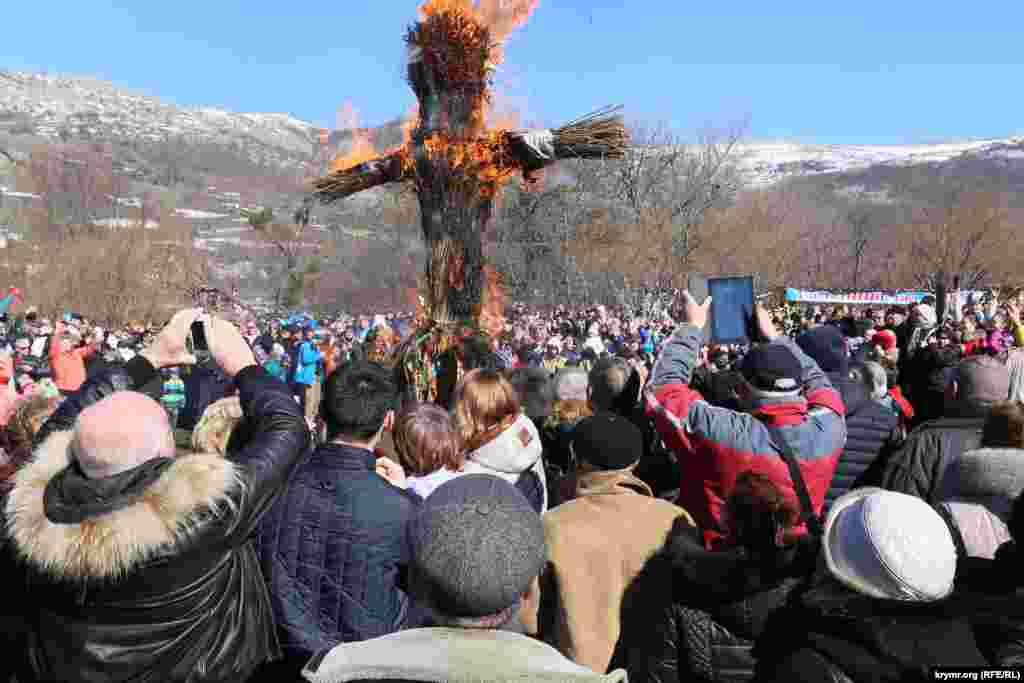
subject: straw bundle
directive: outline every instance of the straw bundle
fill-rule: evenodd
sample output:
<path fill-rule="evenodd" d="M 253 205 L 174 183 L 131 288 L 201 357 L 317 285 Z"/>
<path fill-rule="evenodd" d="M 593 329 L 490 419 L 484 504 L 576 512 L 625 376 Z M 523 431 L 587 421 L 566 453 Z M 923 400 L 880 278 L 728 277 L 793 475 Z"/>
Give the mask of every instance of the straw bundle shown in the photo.
<path fill-rule="evenodd" d="M 333 172 L 326 176 L 313 181 L 313 196 L 324 204 L 344 199 L 354 194 L 384 184 L 401 180 L 403 166 L 401 153 L 395 153 L 388 156 L 370 160 L 352 167 Z"/>
<path fill-rule="evenodd" d="M 520 164 L 526 176 L 558 159 L 572 158 L 589 159 L 617 159 L 623 157 L 629 142 L 629 136 L 620 112 L 622 107 L 607 107 L 570 122 L 556 129 L 515 130 L 506 132 L 504 138 L 510 152 Z"/>
<path fill-rule="evenodd" d="M 570 158 L 574 157 L 583 159 L 610 158 L 614 159 L 623 158 L 629 143 L 629 136 L 621 113 L 623 106 L 606 107 L 570 122 L 553 131 L 554 139 L 554 150 L 557 158 Z"/>
<path fill-rule="evenodd" d="M 607 107 L 570 122 L 556 129 L 542 129 L 505 131 L 502 135 L 469 142 L 450 139 L 445 135 L 436 134 L 426 138 L 426 146 L 434 158 L 453 156 L 464 159 L 475 155 L 476 163 L 484 170 L 466 177 L 484 177 L 494 185 L 519 167 L 527 176 L 558 159 L 572 158 L 589 159 L 618 159 L 623 157 L 630 141 L 621 112 L 622 107 Z M 325 203 L 334 202 L 383 184 L 408 179 L 411 169 L 409 163 L 411 150 L 407 147 L 387 156 L 367 161 L 352 167 L 336 171 L 313 182 L 313 197 Z M 475 148 L 476 154 L 468 154 L 469 147 Z"/>

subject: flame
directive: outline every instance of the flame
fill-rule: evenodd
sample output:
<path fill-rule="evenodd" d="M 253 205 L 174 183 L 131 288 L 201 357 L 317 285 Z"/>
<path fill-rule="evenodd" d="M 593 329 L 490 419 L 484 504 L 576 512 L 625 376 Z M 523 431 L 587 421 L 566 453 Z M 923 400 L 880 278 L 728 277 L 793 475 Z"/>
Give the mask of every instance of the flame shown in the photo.
<path fill-rule="evenodd" d="M 359 112 L 347 101 L 338 111 L 336 117 L 336 122 L 338 130 L 352 130 L 352 148 L 346 153 L 338 156 L 331 162 L 331 171 L 344 170 L 378 157 L 378 153 L 375 147 L 372 134 L 369 130 L 359 128 Z"/>
<path fill-rule="evenodd" d="M 420 120 L 418 105 L 413 105 L 407 115 L 402 125 L 402 131 L 403 135 L 402 144 L 403 146 L 411 143 L 414 130 L 419 126 Z"/>
<path fill-rule="evenodd" d="M 498 338 L 504 333 L 506 320 L 505 311 L 507 297 L 500 273 L 490 264 L 484 266 L 483 273 L 484 282 L 482 300 L 480 307 L 478 318 L 481 327 L 491 338 Z"/>
<path fill-rule="evenodd" d="M 518 113 L 513 111 L 508 111 L 496 112 L 492 111 L 489 115 L 490 123 L 490 127 L 496 129 L 504 131 L 517 129 L 521 127 L 521 119 Z"/>
<path fill-rule="evenodd" d="M 503 61 L 503 53 L 501 45 L 513 32 L 525 24 L 539 5 L 541 0 L 466 0 L 428 0 L 419 6 L 420 21 L 424 21 L 433 15 L 444 13 L 465 14 L 475 22 L 488 28 L 494 45 L 491 50 L 490 66 L 495 67 Z"/>
<path fill-rule="evenodd" d="M 352 148 L 346 154 L 340 155 L 334 159 L 331 165 L 331 172 L 347 169 L 375 158 L 379 155 L 373 143 L 372 137 L 369 131 L 363 131 L 355 130 L 353 134 Z"/>
<path fill-rule="evenodd" d="M 540 4 L 540 0 L 482 0 L 479 9 L 484 18 L 484 22 L 491 30 L 495 42 L 502 42 L 513 32 L 525 24 L 531 15 Z"/>
<path fill-rule="evenodd" d="M 424 154 L 436 161 L 443 161 L 463 179 L 476 185 L 474 190 L 486 198 L 496 198 L 500 185 L 520 171 L 506 144 L 505 132 L 520 126 L 520 117 L 512 107 L 500 106 L 500 113 L 491 110 L 491 97 L 486 91 L 475 95 L 469 125 L 457 139 L 443 132 L 434 131 L 421 141 L 422 151 L 414 149 L 413 136 L 420 126 L 419 110 L 415 106 L 403 119 L 401 144 L 382 153 L 377 149 L 369 132 L 358 128 L 358 112 L 348 103 L 338 113 L 339 126 L 353 130 L 352 148 L 345 154 L 338 156 L 331 165 L 332 172 L 343 171 L 380 156 L 398 156 L 404 177 L 415 177 L 416 154 Z M 515 30 L 524 24 L 541 0 L 427 0 L 419 6 L 421 24 L 432 23 L 432 29 L 422 28 L 411 40 L 433 59 L 442 61 L 445 78 L 475 82 L 488 77 L 489 69 L 501 62 L 501 43 Z M 442 39 L 448 45 L 460 43 L 468 55 L 477 54 L 477 61 L 449 60 L 445 49 L 437 50 L 431 44 Z M 481 71 L 479 59 L 486 54 L 487 68 Z"/>
<path fill-rule="evenodd" d="M 459 171 L 458 176 L 478 182 L 481 195 L 491 198 L 495 196 L 500 185 L 518 172 L 519 168 L 515 160 L 507 153 L 503 137 L 504 130 L 490 130 L 481 137 L 473 140 L 462 140 L 454 139 L 443 133 L 437 132 L 430 134 L 422 144 L 429 157 L 435 160 L 445 160 L 450 168 Z M 406 157 L 406 163 L 413 164 L 413 159 Z"/>

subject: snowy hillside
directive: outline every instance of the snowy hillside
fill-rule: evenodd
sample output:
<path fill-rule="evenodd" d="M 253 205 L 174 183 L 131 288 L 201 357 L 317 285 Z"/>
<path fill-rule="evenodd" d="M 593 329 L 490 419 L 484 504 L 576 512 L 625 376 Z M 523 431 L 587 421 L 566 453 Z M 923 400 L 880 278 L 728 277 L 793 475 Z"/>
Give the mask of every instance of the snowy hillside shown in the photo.
<path fill-rule="evenodd" d="M 878 165 L 895 166 L 942 163 L 967 155 L 987 158 L 1024 159 L 1024 138 L 1006 140 L 988 140 L 968 142 L 909 145 L 812 145 L 793 143 L 748 143 L 740 145 L 739 162 L 750 184 L 760 186 L 767 185 L 787 178 L 832 173 L 845 173 Z"/>
<path fill-rule="evenodd" d="M 309 162 L 316 152 L 317 126 L 284 114 L 234 113 L 210 107 L 181 107 L 150 96 L 137 94 L 96 78 L 33 74 L 0 70 L 0 133 L 55 140 L 70 139 L 154 144 L 184 139 L 194 148 L 206 144 L 228 148 L 261 166 L 289 171 Z M 817 145 L 783 142 L 747 142 L 740 145 L 739 163 L 751 185 L 762 186 L 793 177 L 849 172 L 876 166 L 904 166 L 940 163 L 966 156 L 997 157 L 1024 162 L 1024 138 L 1017 139 L 910 145 Z M 386 147 L 401 139 L 401 123 L 393 123 L 376 130 L 379 143 Z M 336 131 L 330 135 L 330 147 L 343 151 L 352 141 L 345 131 Z"/>
<path fill-rule="evenodd" d="M 0 70 L 0 131 L 55 140 L 64 139 L 153 143 L 184 138 L 193 143 L 211 143 L 243 149 L 254 163 L 285 168 L 292 167 L 310 158 L 316 130 L 313 125 L 284 114 L 240 114 L 209 107 L 194 108 L 182 107 L 128 91 L 94 78 L 43 75 Z"/>

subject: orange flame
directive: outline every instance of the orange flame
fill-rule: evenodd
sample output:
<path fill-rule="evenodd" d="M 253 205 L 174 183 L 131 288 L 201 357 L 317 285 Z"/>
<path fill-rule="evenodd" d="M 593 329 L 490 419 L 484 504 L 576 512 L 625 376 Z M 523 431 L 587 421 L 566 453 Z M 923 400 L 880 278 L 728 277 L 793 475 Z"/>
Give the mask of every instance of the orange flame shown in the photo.
<path fill-rule="evenodd" d="M 500 45 L 507 39 L 509 35 L 526 23 L 533 12 L 540 5 L 540 0 L 466 0 L 427 0 L 418 8 L 421 21 L 439 13 L 464 13 L 489 29 L 495 45 L 492 49 L 491 60 L 492 65 L 500 64 L 503 59 L 502 51 Z"/>
<path fill-rule="evenodd" d="M 345 103 L 339 110 L 336 117 L 337 129 L 342 130 L 352 130 L 352 148 L 347 152 L 336 157 L 331 164 L 331 172 L 349 168 L 377 157 L 378 153 L 375 147 L 372 134 L 369 130 L 358 128 L 359 118 L 358 111 L 349 103 Z"/>
<path fill-rule="evenodd" d="M 402 145 L 410 143 L 412 139 L 412 135 L 414 131 L 418 126 L 420 122 L 419 109 L 417 105 L 414 105 L 410 110 L 402 126 L 403 139 L 402 140 Z"/>
<path fill-rule="evenodd" d="M 500 114 L 489 110 L 490 98 L 485 96 L 475 103 L 470 128 L 478 136 L 474 139 L 456 139 L 442 132 L 433 132 L 422 142 L 425 153 L 433 159 L 443 160 L 463 177 L 478 183 L 478 190 L 484 197 L 495 198 L 501 184 L 516 174 L 519 169 L 516 160 L 512 158 L 505 143 L 504 132 L 519 127 L 520 117 L 512 108 L 502 106 Z M 493 65 L 501 61 L 500 44 L 515 30 L 524 24 L 541 0 L 427 0 L 419 6 L 420 20 L 424 22 L 443 14 L 462 15 L 463 21 L 448 22 L 458 30 L 450 39 L 472 41 L 482 26 L 488 30 L 491 43 L 489 61 Z M 414 107 L 406 116 L 402 125 L 402 144 L 381 153 L 376 148 L 368 131 L 358 129 L 358 114 L 349 104 L 339 112 L 339 127 L 346 126 L 353 130 L 353 146 L 346 154 L 336 157 L 331 167 L 333 172 L 345 170 L 380 156 L 399 155 L 404 175 L 414 175 L 416 162 L 413 152 L 412 137 L 420 122 L 418 108 Z M 484 130 L 489 122 L 491 130 Z"/>
<path fill-rule="evenodd" d="M 480 184 L 479 191 L 484 197 L 494 197 L 500 184 L 512 177 L 519 169 L 517 162 L 507 154 L 503 138 L 504 130 L 493 130 L 488 132 L 481 138 L 469 141 L 453 139 L 443 133 L 435 132 L 425 139 L 423 145 L 429 156 L 436 160 L 444 159 L 452 170 L 458 170 L 461 177 L 474 179 Z M 415 163 L 411 158 L 406 157 L 405 162 L 409 164 Z"/>
<path fill-rule="evenodd" d="M 483 274 L 484 282 L 482 300 L 478 317 L 482 329 L 492 338 L 498 338 L 504 333 L 506 320 L 505 313 L 506 302 L 507 298 L 501 275 L 492 265 L 485 265 Z"/>
<path fill-rule="evenodd" d="M 521 119 L 517 112 L 506 110 L 501 112 L 491 111 L 489 115 L 490 123 L 490 127 L 500 130 L 513 130 L 521 127 Z"/>
<path fill-rule="evenodd" d="M 485 23 L 491 30 L 493 38 L 498 42 L 502 42 L 513 32 L 525 24 L 533 12 L 540 5 L 540 0 L 481 0 L 479 10 L 483 17 Z"/>
<path fill-rule="evenodd" d="M 378 157 L 378 154 L 374 146 L 371 134 L 367 131 L 358 131 L 353 131 L 353 140 L 351 149 L 346 153 L 335 158 L 331 165 L 331 172 L 335 171 L 344 170 Z"/>

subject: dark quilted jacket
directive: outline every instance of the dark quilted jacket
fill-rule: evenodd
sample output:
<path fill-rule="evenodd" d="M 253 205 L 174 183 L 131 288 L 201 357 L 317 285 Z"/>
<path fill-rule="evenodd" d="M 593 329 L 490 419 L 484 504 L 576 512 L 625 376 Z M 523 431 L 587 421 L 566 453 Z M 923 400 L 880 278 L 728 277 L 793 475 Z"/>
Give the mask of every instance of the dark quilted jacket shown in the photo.
<path fill-rule="evenodd" d="M 648 679 L 656 683 L 683 683 L 691 681 L 714 683 L 728 683 L 752 680 L 757 662 L 753 653 L 756 638 L 761 634 L 764 620 L 775 611 L 783 607 L 789 595 L 801 583 L 796 579 L 790 579 L 775 587 L 741 600 L 722 604 L 708 611 L 675 603 L 667 611 L 661 647 L 661 654 Z"/>
<path fill-rule="evenodd" d="M 343 642 L 359 641 L 386 635 L 404 627 L 409 617 L 410 600 L 403 587 L 407 553 L 404 538 L 406 524 L 414 515 L 419 499 L 390 485 L 374 472 L 375 455 L 367 450 L 329 443 L 319 447 L 301 463 L 290 480 L 287 489 L 263 519 L 258 530 L 258 550 L 286 660 L 294 665 L 296 673 L 316 652 Z"/>
<path fill-rule="evenodd" d="M 809 538 L 803 539 L 798 547 L 780 555 L 772 567 L 758 565 L 741 550 L 708 551 L 701 545 L 699 536 L 677 524 L 669 539 L 666 551 L 674 567 L 674 595 L 672 603 L 666 606 L 658 629 L 659 637 L 652 639 L 644 680 L 662 683 L 697 681 L 720 683 L 752 680 L 755 671 L 754 644 L 770 619 L 783 606 L 812 570 L 816 560 L 816 542 Z"/>
<path fill-rule="evenodd" d="M 939 502 L 943 479 L 950 466 L 965 452 L 976 448 L 980 445 L 984 416 L 957 418 L 948 417 L 927 422 L 914 429 L 900 448 L 878 459 L 858 484 L 875 486 L 919 497 L 930 503 Z"/>
<path fill-rule="evenodd" d="M 883 449 L 898 447 L 898 428 L 899 418 L 890 410 L 870 398 L 867 389 L 861 384 L 844 379 L 832 378 L 833 383 L 840 392 L 846 407 L 847 440 L 825 498 L 824 507 L 826 511 L 836 499 L 848 492 L 869 467 Z"/>

